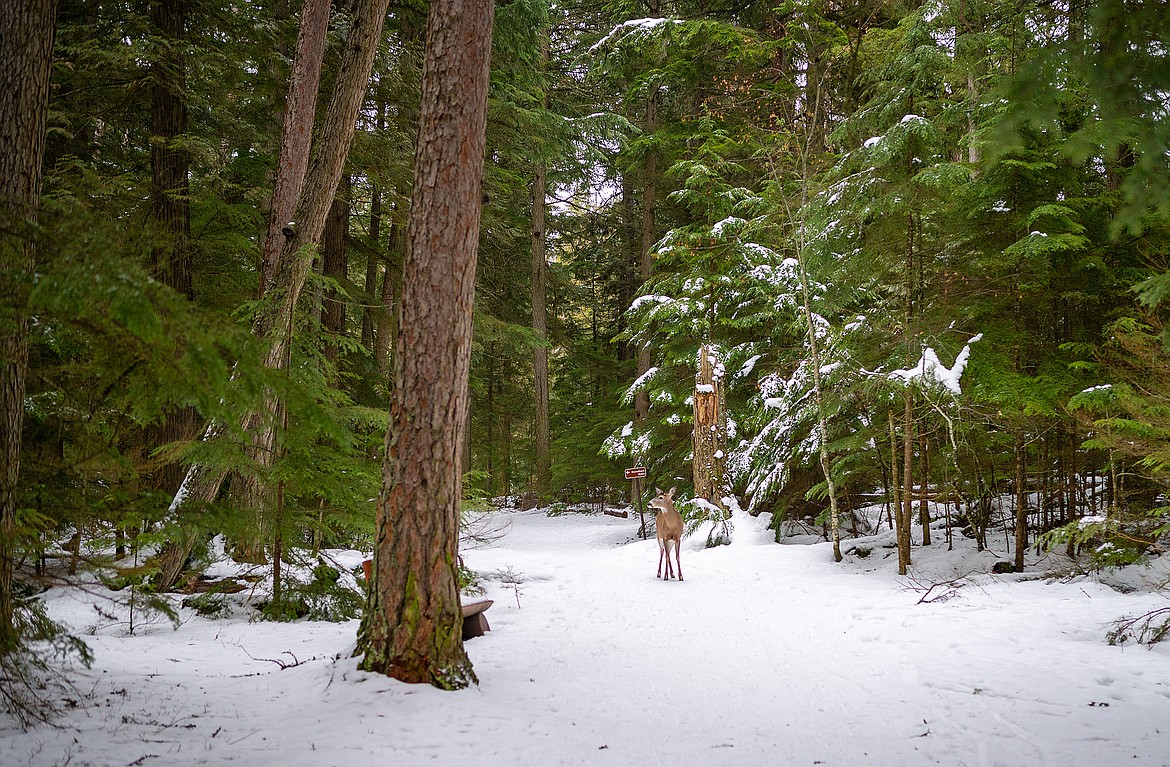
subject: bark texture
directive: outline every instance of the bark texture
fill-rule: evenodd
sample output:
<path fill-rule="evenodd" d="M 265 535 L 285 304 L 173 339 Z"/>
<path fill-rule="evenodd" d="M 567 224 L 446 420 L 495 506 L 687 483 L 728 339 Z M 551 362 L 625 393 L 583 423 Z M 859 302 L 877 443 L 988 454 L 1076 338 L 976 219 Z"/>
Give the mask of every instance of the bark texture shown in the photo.
<path fill-rule="evenodd" d="M 309 162 L 316 105 L 326 44 L 330 4 L 330 0 L 304 0 L 296 49 L 283 118 L 281 142 L 270 208 L 268 227 L 264 240 L 259 280 L 259 294 L 264 295 L 276 272 L 287 231 L 292 232 L 296 229 L 295 212 Z"/>
<path fill-rule="evenodd" d="M 459 689 L 477 681 L 462 644 L 462 618 L 457 582 L 457 550 L 460 503 L 460 453 L 468 404 L 467 389 L 485 141 L 487 95 L 493 10 L 490 0 L 436 0 L 430 4 L 411 212 L 408 225 L 401 314 L 395 361 L 395 389 L 386 441 L 383 489 L 378 499 L 376 544 L 370 602 L 359 643 L 365 654 L 362 667 L 411 683 L 428 683 L 447 689 Z"/>
<path fill-rule="evenodd" d="M 726 512 L 722 499 L 725 493 L 726 418 L 723 400 L 723 381 L 721 375 L 715 375 L 714 353 L 710 346 L 704 345 L 699 348 L 698 371 L 696 377 L 696 387 L 692 400 L 694 429 L 693 434 L 693 477 L 696 498 L 702 498 Z"/>
<path fill-rule="evenodd" d="M 0 657 L 9 653 L 20 644 L 14 621 L 13 583 L 15 558 L 16 508 L 28 354 L 28 297 L 35 266 L 35 233 L 40 194 L 57 0 L 27 0 L 0 4 L 0 220 Z"/>

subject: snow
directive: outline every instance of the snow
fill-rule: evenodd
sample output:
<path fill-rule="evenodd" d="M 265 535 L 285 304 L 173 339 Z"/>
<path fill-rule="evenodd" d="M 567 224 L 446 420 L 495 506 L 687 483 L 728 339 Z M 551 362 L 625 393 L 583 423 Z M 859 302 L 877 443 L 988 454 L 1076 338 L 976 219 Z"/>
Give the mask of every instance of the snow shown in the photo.
<path fill-rule="evenodd" d="M 654 303 L 669 303 L 673 300 L 671 297 L 662 295 L 643 295 L 635 298 L 629 307 L 630 311 L 637 311 L 643 304 Z"/>
<path fill-rule="evenodd" d="M 618 24 L 603 38 L 589 48 L 588 53 L 592 55 L 602 48 L 630 34 L 645 35 L 665 24 L 682 24 L 681 20 L 661 18 L 640 18 L 626 21 Z"/>
<path fill-rule="evenodd" d="M 632 401 L 633 397 L 637 392 L 642 391 L 657 374 L 659 370 L 659 366 L 652 366 L 647 371 L 637 378 L 631 386 L 626 391 L 623 397 L 623 401 Z M 623 437 L 628 435 L 623 433 Z"/>
<path fill-rule="evenodd" d="M 752 373 L 756 364 L 763 356 L 757 353 L 745 361 L 735 376 L 737 378 L 746 377 Z"/>
<path fill-rule="evenodd" d="M 866 139 L 863 143 L 863 148 L 871 148 L 877 145 L 883 140 L 883 136 L 876 136 Z M 830 199 L 830 204 L 834 203 L 836 198 Z"/>
<path fill-rule="evenodd" d="M 845 544 L 846 562 L 833 564 L 829 544 L 777 545 L 763 520 L 736 514 L 732 545 L 703 550 L 704 530 L 683 541 L 685 582 L 656 580 L 657 542 L 636 539 L 638 518 L 537 511 L 498 514 L 508 532 L 490 545 L 462 552 L 493 600 L 488 635 L 466 642 L 480 685 L 457 693 L 407 685 L 359 670 L 352 654 L 358 623 L 275 623 L 204 619 L 184 610 L 181 627 L 147 626 L 129 637 L 120 626 L 94 627 L 95 667 L 73 673 L 78 694 L 54 727 L 23 732 L 0 716 L 0 765 L 214 765 L 233 763 L 262 767 L 370 764 L 407 765 L 838 765 L 968 766 L 1021 765 L 1166 765 L 1170 649 L 1107 645 L 1103 638 L 1113 619 L 1167 605 L 1164 598 L 1146 589 L 1120 594 L 1102 576 L 1028 580 L 1029 574 L 990 576 L 990 564 L 1006 554 L 978 553 L 958 533 L 953 554 L 942 544 L 916 550 L 911 577 L 898 578 L 888 532 Z M 60 586 L 45 596 L 50 613 L 81 631 L 95 626 L 94 597 Z M 955 587 L 927 588 L 955 578 Z"/>
<path fill-rule="evenodd" d="M 961 394 L 960 380 L 968 362 L 970 354 L 970 345 L 983 339 L 981 333 L 972 337 L 958 354 L 953 365 L 949 368 L 942 364 L 933 348 L 926 347 L 916 367 L 892 371 L 889 375 L 889 379 L 901 379 L 908 384 L 915 379 L 928 380 L 941 385 L 955 395 Z"/>
<path fill-rule="evenodd" d="M 775 255 L 774 251 L 758 243 L 752 242 L 744 242 L 742 245 L 743 249 L 747 251 L 752 255 L 768 260 L 772 259 Z"/>
<path fill-rule="evenodd" d="M 738 228 L 746 224 L 745 220 L 741 218 L 730 216 L 715 223 L 712 227 L 712 232 L 714 236 L 718 237 L 723 235 L 724 229 L 729 227 Z"/>
<path fill-rule="evenodd" d="M 851 332 L 867 327 L 867 317 L 864 315 L 857 315 L 854 320 L 844 325 L 843 330 L 846 332 Z"/>

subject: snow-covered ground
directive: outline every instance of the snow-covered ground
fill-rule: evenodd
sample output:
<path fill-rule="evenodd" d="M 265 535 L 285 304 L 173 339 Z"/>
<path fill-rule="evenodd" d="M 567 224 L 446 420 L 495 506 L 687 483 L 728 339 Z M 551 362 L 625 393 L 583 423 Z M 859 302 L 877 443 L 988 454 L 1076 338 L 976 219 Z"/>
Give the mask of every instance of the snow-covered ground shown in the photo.
<path fill-rule="evenodd" d="M 834 565 L 827 545 L 776 545 L 757 520 L 740 519 L 732 545 L 703 551 L 701 533 L 683 544 L 684 583 L 655 580 L 656 543 L 634 539 L 635 519 L 535 511 L 500 513 L 511 525 L 506 535 L 463 556 L 484 577 L 492 632 L 466 644 L 481 684 L 453 694 L 357 671 L 352 652 L 357 623 L 278 623 L 204 619 L 185 611 L 178 631 L 163 623 L 127 635 L 124 626 L 100 628 L 88 640 L 97 657 L 93 669 L 74 672 L 81 695 L 53 727 L 24 731 L 0 717 L 0 764 L 5 765 L 415 765 L 857 765 L 1170 766 L 1170 650 L 1104 642 L 1113 619 L 1168 605 L 1165 597 L 1145 589 L 1124 593 L 1088 576 L 1052 582 L 986 574 L 996 556 L 918 549 L 914 579 L 899 578 L 885 537 L 865 542 L 872 554 Z M 77 590 L 49 591 L 50 613 L 81 631 L 98 624 L 92 601 Z M 925 587 L 963 575 L 962 586 L 935 588 L 922 603 Z"/>

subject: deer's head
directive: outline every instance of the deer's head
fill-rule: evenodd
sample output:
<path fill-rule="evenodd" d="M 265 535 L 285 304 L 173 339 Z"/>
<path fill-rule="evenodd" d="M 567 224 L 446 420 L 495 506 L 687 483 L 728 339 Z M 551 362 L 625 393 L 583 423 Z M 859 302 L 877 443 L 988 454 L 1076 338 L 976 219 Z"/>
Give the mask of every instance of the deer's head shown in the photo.
<path fill-rule="evenodd" d="M 664 491 L 656 487 L 655 489 L 656 493 L 655 497 L 649 502 L 648 506 L 657 511 L 674 511 L 673 499 L 677 488 L 673 487 L 668 491 Z"/>

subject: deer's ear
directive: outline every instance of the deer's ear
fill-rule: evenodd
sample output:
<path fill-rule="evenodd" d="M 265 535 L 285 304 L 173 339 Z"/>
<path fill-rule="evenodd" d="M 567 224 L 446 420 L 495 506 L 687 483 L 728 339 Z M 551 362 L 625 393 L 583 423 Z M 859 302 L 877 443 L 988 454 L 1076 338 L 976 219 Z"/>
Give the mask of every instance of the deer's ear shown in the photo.
<path fill-rule="evenodd" d="M 669 492 L 668 495 L 673 499 L 676 493 L 677 488 L 676 487 L 672 487 Z"/>
<path fill-rule="evenodd" d="M 655 494 L 658 495 L 662 495 L 663 491 L 655 485 Z"/>

